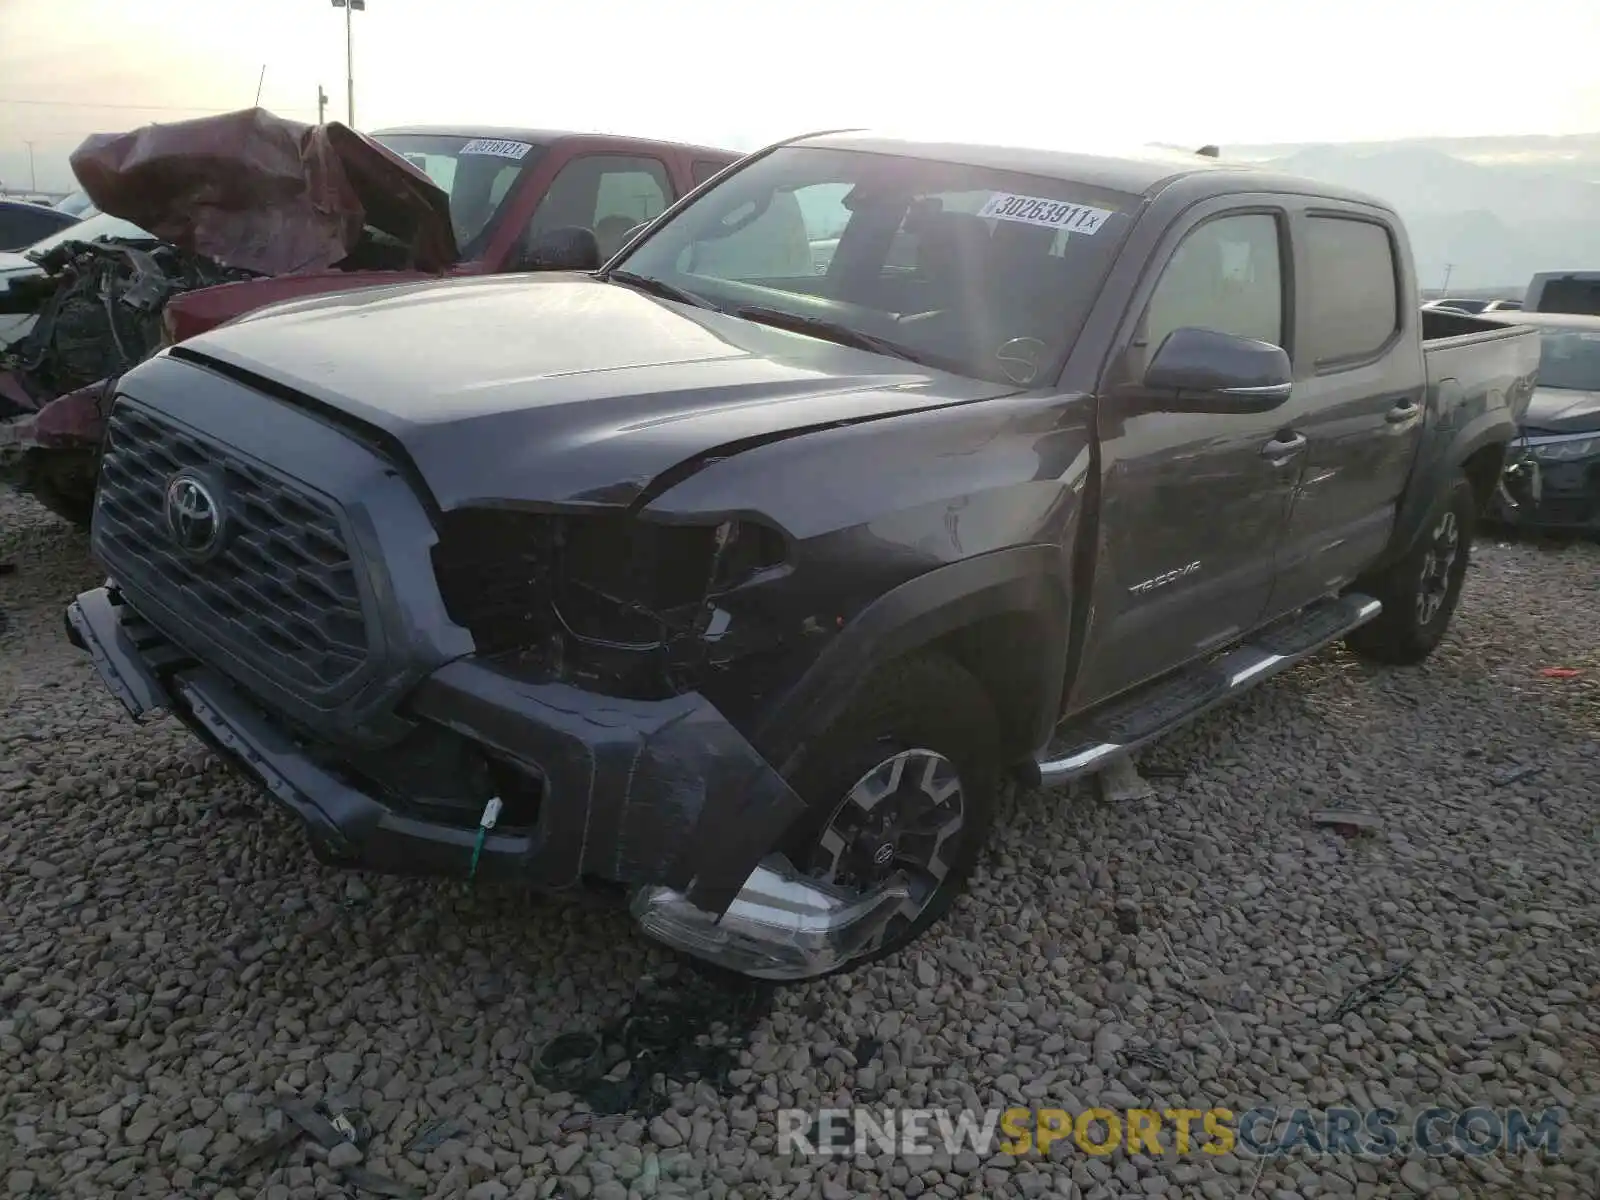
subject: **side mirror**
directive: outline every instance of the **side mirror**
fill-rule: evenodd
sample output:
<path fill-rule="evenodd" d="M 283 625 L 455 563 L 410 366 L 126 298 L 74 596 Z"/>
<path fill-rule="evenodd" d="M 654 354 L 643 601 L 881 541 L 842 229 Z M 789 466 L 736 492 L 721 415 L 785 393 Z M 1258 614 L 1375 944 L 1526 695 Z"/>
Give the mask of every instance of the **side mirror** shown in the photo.
<path fill-rule="evenodd" d="M 1142 380 L 1147 391 L 1163 394 L 1158 406 L 1181 412 L 1254 413 L 1270 411 L 1288 400 L 1292 385 L 1292 367 L 1287 353 L 1279 346 L 1209 330 L 1187 327 L 1174 330 L 1160 345 Z"/>
<path fill-rule="evenodd" d="M 525 271 L 597 271 L 602 263 L 595 232 L 585 227 L 571 226 L 547 230 L 533 238 L 525 247 L 518 263 L 519 269 Z"/>

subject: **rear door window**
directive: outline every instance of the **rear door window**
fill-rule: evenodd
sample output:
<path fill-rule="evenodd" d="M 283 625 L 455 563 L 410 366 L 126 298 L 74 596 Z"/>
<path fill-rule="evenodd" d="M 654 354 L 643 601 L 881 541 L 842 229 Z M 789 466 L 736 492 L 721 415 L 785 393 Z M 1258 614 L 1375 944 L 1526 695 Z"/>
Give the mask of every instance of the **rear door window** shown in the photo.
<path fill-rule="evenodd" d="M 1305 239 L 1307 278 L 1304 290 L 1306 357 L 1317 367 L 1361 364 L 1381 352 L 1398 332 L 1400 320 L 1397 262 L 1389 229 L 1377 222 L 1351 217 L 1318 215 L 1307 217 Z"/>
<path fill-rule="evenodd" d="M 1600 314 L 1600 279 L 1593 275 L 1574 275 L 1542 281 L 1536 285 L 1538 290 L 1531 309 L 1535 311 L 1593 315 Z"/>

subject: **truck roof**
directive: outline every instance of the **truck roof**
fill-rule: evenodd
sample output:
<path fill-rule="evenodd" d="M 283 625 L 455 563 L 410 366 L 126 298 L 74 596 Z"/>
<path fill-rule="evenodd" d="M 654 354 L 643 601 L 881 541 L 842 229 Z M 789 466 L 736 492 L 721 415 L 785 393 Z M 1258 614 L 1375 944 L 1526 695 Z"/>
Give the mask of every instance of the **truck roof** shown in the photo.
<path fill-rule="evenodd" d="M 795 144 L 832 147 L 958 163 L 989 170 L 1008 171 L 1077 182 L 1109 191 L 1150 197 L 1180 179 L 1203 175 L 1214 180 L 1214 192 L 1218 195 L 1244 191 L 1273 191 L 1306 194 L 1360 203 L 1393 212 L 1390 205 L 1365 193 L 1299 177 L 1268 172 L 1246 164 L 1160 147 L 1134 147 L 1113 154 L 984 144 L 936 142 L 893 137 L 862 129 L 817 134 L 795 139 Z"/>
<path fill-rule="evenodd" d="M 722 158 L 738 158 L 740 153 L 732 150 L 662 139 L 598 133 L 586 131 L 539 129 L 523 127 L 477 125 L 404 125 L 375 130 L 370 136 L 425 136 L 432 135 L 521 141 L 537 145 L 547 145 L 570 139 L 583 139 L 621 148 L 671 146 L 698 153 L 710 154 Z"/>

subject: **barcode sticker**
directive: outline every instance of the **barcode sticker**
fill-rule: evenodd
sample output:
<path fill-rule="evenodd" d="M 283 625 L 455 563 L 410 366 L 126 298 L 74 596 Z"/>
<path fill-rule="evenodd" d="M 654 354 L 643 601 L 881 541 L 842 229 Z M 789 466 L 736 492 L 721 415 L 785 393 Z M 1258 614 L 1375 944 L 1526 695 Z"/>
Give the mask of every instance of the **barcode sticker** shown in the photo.
<path fill-rule="evenodd" d="M 981 217 L 1028 224 L 1088 235 L 1096 233 L 1108 218 L 1114 214 L 1110 211 L 1043 198 L 1012 194 L 998 193 L 991 196 L 976 214 Z"/>
<path fill-rule="evenodd" d="M 516 141 L 497 139 L 474 139 L 465 144 L 460 151 L 460 155 L 480 155 L 500 157 L 521 161 L 533 147 L 529 144 Z"/>

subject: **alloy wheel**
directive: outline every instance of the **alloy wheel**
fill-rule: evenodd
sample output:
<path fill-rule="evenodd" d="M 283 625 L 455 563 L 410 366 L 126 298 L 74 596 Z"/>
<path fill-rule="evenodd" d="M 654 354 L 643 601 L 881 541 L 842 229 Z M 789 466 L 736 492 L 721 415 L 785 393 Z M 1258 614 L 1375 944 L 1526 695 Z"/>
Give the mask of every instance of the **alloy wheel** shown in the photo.
<path fill-rule="evenodd" d="M 1443 606 L 1449 591 L 1451 578 L 1460 548 L 1459 524 L 1454 511 L 1447 511 L 1442 516 L 1432 532 L 1422 561 L 1420 582 L 1416 603 L 1417 620 L 1420 625 L 1427 626 L 1435 619 Z"/>
<path fill-rule="evenodd" d="M 864 893 L 883 887 L 898 877 L 909 885 L 910 896 L 856 956 L 871 953 L 897 932 L 918 920 L 948 875 L 967 831 L 965 796 L 959 772 L 949 759 L 929 749 L 907 749 L 888 757 L 866 772 L 847 792 L 830 817 L 805 868 L 817 881 Z"/>

